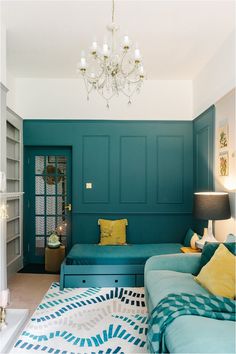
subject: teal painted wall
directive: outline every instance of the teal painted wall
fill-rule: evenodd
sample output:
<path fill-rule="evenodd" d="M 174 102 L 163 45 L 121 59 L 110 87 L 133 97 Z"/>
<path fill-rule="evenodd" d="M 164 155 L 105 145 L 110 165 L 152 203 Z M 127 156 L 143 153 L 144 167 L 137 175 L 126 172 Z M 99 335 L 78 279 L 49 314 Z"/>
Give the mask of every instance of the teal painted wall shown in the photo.
<path fill-rule="evenodd" d="M 193 121 L 193 147 L 194 175 L 194 192 L 205 191 L 213 191 L 214 189 L 213 173 L 214 149 L 214 137 L 215 115 L 215 107 L 211 106 Z M 193 219 L 193 224 L 194 230 L 201 234 L 203 233 L 203 228 L 207 226 L 207 222 L 199 220 Z"/>
<path fill-rule="evenodd" d="M 98 218 L 128 218 L 129 224 L 127 231 L 128 243 L 171 242 L 181 242 L 189 226 L 194 225 L 201 233 L 203 223 L 197 224 L 192 217 L 192 199 L 193 191 L 213 190 L 213 155 L 214 107 L 211 107 L 192 122 L 176 121 L 92 121 L 58 120 L 24 120 L 24 146 L 70 146 L 72 150 L 72 244 L 77 242 L 88 243 L 98 242 L 99 237 Z M 85 182 L 93 182 L 93 189 L 85 189 Z M 27 177 L 25 188 L 27 199 Z"/>
<path fill-rule="evenodd" d="M 193 121 L 194 148 L 194 191 L 213 191 L 214 186 L 213 179 L 213 172 L 214 150 L 214 135 L 215 113 L 215 107 L 211 106 L 210 108 L 205 111 Z"/>
<path fill-rule="evenodd" d="M 70 146 L 72 150 L 72 243 L 97 243 L 99 238 L 98 218 L 128 218 L 129 222 L 127 233 L 128 243 L 174 242 L 181 242 L 188 227 L 192 225 L 193 166 L 193 122 L 189 121 L 88 121 L 71 120 L 24 120 L 24 146 Z M 85 189 L 85 182 L 93 182 L 93 189 Z"/>

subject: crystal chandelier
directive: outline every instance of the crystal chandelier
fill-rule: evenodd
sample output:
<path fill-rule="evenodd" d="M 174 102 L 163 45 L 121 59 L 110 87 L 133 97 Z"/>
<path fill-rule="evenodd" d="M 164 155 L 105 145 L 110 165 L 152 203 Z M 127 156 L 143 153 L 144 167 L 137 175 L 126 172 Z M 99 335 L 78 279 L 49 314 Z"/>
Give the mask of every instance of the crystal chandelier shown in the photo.
<path fill-rule="evenodd" d="M 114 19 L 115 11 L 114 0 L 112 0 L 112 23 L 106 27 L 111 34 L 110 42 L 105 39 L 101 49 L 99 48 L 98 43 L 94 40 L 89 51 L 87 60 L 83 51 L 81 54 L 81 58 L 76 71 L 81 73 L 84 82 L 87 94 L 87 98 L 89 101 L 89 96 L 92 91 L 96 91 L 99 95 L 105 99 L 108 109 L 110 100 L 115 96 L 123 95 L 127 97 L 128 101 L 128 104 L 131 104 L 131 100 L 134 94 L 139 92 L 144 79 L 144 68 L 143 68 L 141 55 L 138 46 L 134 46 L 127 35 L 124 36 L 122 44 L 118 49 L 116 48 L 115 35 L 119 28 L 115 23 Z"/>

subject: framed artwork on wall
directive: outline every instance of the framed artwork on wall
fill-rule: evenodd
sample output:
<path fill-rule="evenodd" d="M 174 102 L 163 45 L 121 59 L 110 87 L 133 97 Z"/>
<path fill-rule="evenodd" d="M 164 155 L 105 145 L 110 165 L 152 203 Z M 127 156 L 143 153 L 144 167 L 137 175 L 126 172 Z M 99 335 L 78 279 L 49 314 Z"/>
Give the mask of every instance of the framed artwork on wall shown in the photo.
<path fill-rule="evenodd" d="M 228 124 L 227 124 L 220 126 L 218 129 L 218 145 L 219 149 L 227 148 L 229 145 L 229 137 Z"/>
<path fill-rule="evenodd" d="M 228 151 L 224 151 L 219 153 L 219 172 L 220 176 L 228 176 L 229 174 L 229 158 Z"/>

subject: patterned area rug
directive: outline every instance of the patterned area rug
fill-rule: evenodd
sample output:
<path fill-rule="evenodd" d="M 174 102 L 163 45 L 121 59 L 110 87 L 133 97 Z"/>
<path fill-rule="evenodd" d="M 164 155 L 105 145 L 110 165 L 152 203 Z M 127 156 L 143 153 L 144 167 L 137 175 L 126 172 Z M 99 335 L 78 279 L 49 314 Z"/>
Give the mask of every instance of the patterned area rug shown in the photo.
<path fill-rule="evenodd" d="M 53 283 L 27 325 L 11 352 L 15 354 L 34 353 L 75 354 L 103 354 L 122 353 L 126 354 L 131 353 L 147 353 L 146 341 L 147 323 L 147 311 L 144 300 L 144 288 L 78 288 L 76 289 L 68 288 L 63 291 L 59 291 L 59 283 Z"/>

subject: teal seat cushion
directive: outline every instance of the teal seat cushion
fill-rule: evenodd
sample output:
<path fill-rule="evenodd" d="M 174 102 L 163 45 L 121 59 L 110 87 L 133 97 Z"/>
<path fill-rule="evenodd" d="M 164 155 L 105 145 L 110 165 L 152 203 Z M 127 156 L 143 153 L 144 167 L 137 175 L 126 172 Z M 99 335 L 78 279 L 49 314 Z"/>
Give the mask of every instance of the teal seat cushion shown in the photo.
<path fill-rule="evenodd" d="M 201 295 L 209 294 L 209 292 L 200 286 L 194 279 L 193 275 L 188 273 L 182 273 L 174 271 L 166 270 L 151 270 L 146 273 L 145 280 L 146 288 L 148 292 L 149 302 L 149 312 L 151 312 L 156 305 L 157 305 L 159 301 L 171 293 L 180 293 L 185 292 L 191 294 L 203 294 Z"/>
<path fill-rule="evenodd" d="M 180 249 L 182 245 L 178 243 L 164 243 L 162 244 L 131 244 L 119 246 L 102 246 L 95 244 L 75 244 L 70 251 L 68 255 L 66 260 L 66 264 L 73 265 L 87 265 L 96 264 L 100 265 L 133 264 L 145 264 L 146 260 L 152 256 L 157 255 L 170 254 L 177 253 L 181 253 Z"/>
<path fill-rule="evenodd" d="M 208 263 L 214 254 L 218 247 L 219 247 L 220 243 L 216 242 L 209 242 L 204 245 L 201 256 L 200 265 L 200 269 Z M 227 243 L 224 243 L 225 247 L 233 254 L 236 255 L 236 244 L 235 242 Z"/>
<path fill-rule="evenodd" d="M 181 316 L 174 320 L 166 329 L 164 339 L 167 348 L 170 354 L 181 353 L 235 353 L 235 322 L 231 321 L 218 320 L 197 316 Z"/>

